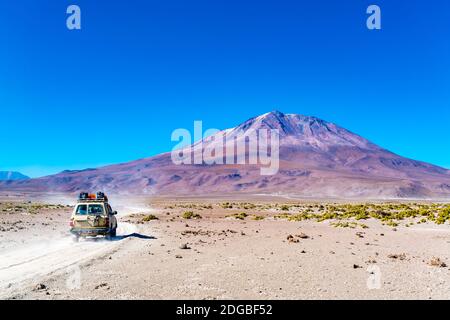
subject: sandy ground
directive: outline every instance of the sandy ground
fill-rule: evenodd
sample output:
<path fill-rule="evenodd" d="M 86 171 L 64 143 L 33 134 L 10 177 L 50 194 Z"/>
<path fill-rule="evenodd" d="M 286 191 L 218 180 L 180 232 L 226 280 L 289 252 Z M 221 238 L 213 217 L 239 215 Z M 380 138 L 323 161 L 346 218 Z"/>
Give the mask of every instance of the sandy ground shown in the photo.
<path fill-rule="evenodd" d="M 251 214 L 262 216 L 264 220 L 252 220 L 250 216 L 242 220 L 226 216 L 243 210 L 224 209 L 219 205 L 224 199 L 140 199 L 112 201 L 113 208 L 119 211 L 119 235 L 112 241 L 88 239 L 74 244 L 68 233 L 68 223 L 71 207 L 39 208 L 37 213 L 0 211 L 0 298 L 5 299 L 450 299 L 450 230 L 450 225 L 436 225 L 429 223 L 407 227 L 401 225 L 395 228 L 384 226 L 377 220 L 366 220 L 367 229 L 338 228 L 331 226 L 329 221 L 320 222 L 310 221 L 293 222 L 274 218 L 274 211 L 246 210 Z M 0 203 L 37 203 L 39 199 L 8 195 L 0 198 Z M 185 219 L 182 214 L 187 211 L 198 213 L 202 219 Z M 49 202 L 70 205 L 70 199 L 54 198 Z M 142 218 L 151 213 L 159 219 L 144 222 Z M 444 263 L 440 266 L 429 265 L 434 257 Z M 258 199 L 255 203 L 274 203 L 274 199 L 262 201 Z"/>

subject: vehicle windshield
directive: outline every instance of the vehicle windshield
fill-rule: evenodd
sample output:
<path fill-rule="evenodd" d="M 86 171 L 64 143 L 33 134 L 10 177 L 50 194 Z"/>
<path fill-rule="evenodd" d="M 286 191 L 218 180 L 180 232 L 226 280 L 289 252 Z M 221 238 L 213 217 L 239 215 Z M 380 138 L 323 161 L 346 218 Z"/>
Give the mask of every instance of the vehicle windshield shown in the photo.
<path fill-rule="evenodd" d="M 88 214 L 91 215 L 102 215 L 103 213 L 103 206 L 98 204 L 91 204 L 90 206 L 89 204 Z"/>

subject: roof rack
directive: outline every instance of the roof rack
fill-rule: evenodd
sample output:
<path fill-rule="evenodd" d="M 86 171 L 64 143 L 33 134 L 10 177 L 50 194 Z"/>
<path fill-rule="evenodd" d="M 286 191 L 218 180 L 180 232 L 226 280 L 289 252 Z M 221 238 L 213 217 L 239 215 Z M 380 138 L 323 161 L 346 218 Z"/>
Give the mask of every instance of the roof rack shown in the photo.
<path fill-rule="evenodd" d="M 108 202 L 108 199 L 106 195 L 102 192 L 97 192 L 97 194 L 90 194 L 86 192 L 81 192 L 79 195 L 78 202 Z"/>

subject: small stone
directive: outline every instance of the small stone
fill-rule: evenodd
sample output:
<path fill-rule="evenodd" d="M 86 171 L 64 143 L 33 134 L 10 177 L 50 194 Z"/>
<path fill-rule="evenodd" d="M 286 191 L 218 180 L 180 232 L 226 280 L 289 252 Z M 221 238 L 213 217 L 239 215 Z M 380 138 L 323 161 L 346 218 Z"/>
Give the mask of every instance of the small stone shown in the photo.
<path fill-rule="evenodd" d="M 291 235 L 288 235 L 287 238 L 288 242 L 291 243 L 298 243 L 299 241 L 300 240 L 296 239 Z"/>
<path fill-rule="evenodd" d="M 98 285 L 94 288 L 96 290 L 100 288 L 108 286 L 107 285 L 107 283 L 102 283 Z"/>
<path fill-rule="evenodd" d="M 389 253 L 388 258 L 393 259 L 405 260 L 406 258 L 406 254 L 404 253 L 400 254 L 390 254 Z"/>
<path fill-rule="evenodd" d="M 46 285 L 41 283 L 36 285 L 34 290 L 37 291 L 39 291 L 47 289 Z"/>

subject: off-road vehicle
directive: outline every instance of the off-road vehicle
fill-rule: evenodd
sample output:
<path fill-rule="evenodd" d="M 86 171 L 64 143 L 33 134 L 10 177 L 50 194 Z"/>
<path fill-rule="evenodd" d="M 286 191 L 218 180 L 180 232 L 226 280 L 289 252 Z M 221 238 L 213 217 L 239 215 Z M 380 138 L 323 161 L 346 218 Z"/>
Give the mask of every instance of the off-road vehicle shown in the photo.
<path fill-rule="evenodd" d="M 97 194 L 90 194 L 83 192 L 81 192 L 77 204 L 71 216 L 70 223 L 70 232 L 75 236 L 75 240 L 78 241 L 80 237 L 95 237 L 101 235 L 109 239 L 116 236 L 117 220 L 115 216 L 117 212 L 112 210 L 111 206 L 109 205 L 107 196 L 101 192 L 97 192 Z"/>

